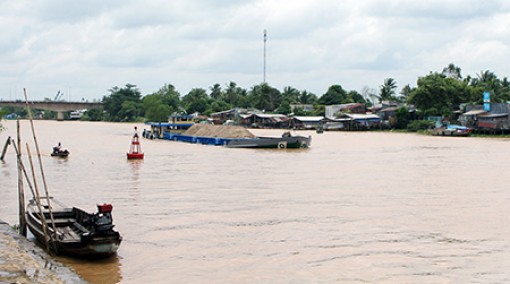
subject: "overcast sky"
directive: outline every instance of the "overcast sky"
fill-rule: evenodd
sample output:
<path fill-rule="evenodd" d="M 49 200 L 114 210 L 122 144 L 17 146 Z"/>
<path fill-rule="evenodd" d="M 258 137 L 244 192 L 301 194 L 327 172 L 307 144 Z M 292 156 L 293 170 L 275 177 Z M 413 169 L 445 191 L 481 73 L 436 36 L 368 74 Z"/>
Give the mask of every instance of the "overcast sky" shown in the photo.
<path fill-rule="evenodd" d="M 264 53 L 263 31 L 267 30 L 266 55 L 266 82 L 281 91 L 287 86 L 321 95 L 332 85 L 338 84 L 349 90 L 361 91 L 366 88 L 377 90 L 386 78 L 395 78 L 399 90 L 406 84 L 416 86 L 417 77 L 441 70 L 451 62 L 461 68 L 463 76 L 475 76 L 484 70 L 490 70 L 501 78 L 510 76 L 510 1 L 502 0 L 283 0 L 250 0 L 146 0 L 142 1 L 118 0 L 58 1 L 54 0 L 14 1 L 0 0 L 0 99 L 23 99 L 23 88 L 26 88 L 30 99 L 37 100 L 47 97 L 53 99 L 58 91 L 63 91 L 65 100 L 75 101 L 101 99 L 114 86 L 136 85 L 143 95 L 151 94 L 167 84 L 172 84 L 183 96 L 193 88 L 204 88 L 209 92 L 211 86 L 218 83 L 224 88 L 231 80 L 247 90 L 263 81 Z"/>

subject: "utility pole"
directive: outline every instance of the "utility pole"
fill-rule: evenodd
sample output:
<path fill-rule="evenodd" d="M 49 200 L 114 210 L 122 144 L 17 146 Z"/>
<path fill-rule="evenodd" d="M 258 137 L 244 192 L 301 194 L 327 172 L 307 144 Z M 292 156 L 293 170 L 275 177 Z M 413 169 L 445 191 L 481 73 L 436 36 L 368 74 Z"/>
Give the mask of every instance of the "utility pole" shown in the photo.
<path fill-rule="evenodd" d="M 264 43 L 264 52 L 263 73 L 263 83 L 266 83 L 266 49 L 267 33 L 266 29 L 264 29 L 264 35 L 263 33 Z"/>

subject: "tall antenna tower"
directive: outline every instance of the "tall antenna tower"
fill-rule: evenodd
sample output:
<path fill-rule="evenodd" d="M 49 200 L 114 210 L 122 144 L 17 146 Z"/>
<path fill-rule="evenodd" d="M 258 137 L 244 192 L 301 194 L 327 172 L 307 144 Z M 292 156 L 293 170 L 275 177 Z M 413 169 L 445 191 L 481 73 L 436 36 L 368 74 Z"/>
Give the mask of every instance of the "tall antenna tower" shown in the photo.
<path fill-rule="evenodd" d="M 264 43 L 264 52 L 263 73 L 263 83 L 266 83 L 266 49 L 267 33 L 266 29 L 264 29 L 264 35 L 263 33 Z"/>

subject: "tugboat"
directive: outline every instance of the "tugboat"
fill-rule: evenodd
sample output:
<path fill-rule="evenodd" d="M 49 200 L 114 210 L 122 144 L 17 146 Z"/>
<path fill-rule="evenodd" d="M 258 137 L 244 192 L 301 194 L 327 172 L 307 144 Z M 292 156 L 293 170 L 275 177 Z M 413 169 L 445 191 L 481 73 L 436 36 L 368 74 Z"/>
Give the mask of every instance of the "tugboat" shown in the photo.
<path fill-rule="evenodd" d="M 142 159 L 144 158 L 144 154 L 142 151 L 136 126 L 134 127 L 135 131 L 135 132 L 132 139 L 130 149 L 128 153 L 127 154 L 127 158 L 128 160 L 133 159 Z"/>

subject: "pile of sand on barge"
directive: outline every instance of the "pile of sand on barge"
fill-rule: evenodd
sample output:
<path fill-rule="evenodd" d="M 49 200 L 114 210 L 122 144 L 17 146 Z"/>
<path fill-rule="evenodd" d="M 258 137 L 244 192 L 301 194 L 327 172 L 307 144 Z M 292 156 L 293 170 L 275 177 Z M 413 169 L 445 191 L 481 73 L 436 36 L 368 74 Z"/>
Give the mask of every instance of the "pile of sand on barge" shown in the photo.
<path fill-rule="evenodd" d="M 256 138 L 251 132 L 244 128 L 239 126 L 209 125 L 211 124 L 195 124 L 188 129 L 188 130 L 183 133 L 184 135 L 195 136 L 209 137 L 222 138 Z"/>

